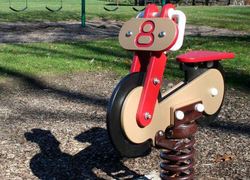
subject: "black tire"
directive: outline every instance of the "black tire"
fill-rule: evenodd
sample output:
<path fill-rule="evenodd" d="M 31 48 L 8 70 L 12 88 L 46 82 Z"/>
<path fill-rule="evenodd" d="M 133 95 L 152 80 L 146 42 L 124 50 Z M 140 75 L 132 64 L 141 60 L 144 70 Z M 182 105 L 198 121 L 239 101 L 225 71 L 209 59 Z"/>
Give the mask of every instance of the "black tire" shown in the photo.
<path fill-rule="evenodd" d="M 134 89 L 139 86 L 142 86 L 144 79 L 144 73 L 132 73 L 123 78 L 116 87 L 113 93 L 109 102 L 107 114 L 107 129 L 112 143 L 115 148 L 119 153 L 121 156 L 126 157 L 132 158 L 142 156 L 144 156 L 150 153 L 152 144 L 151 140 L 146 141 L 142 143 L 138 144 L 131 142 L 126 136 L 121 126 L 121 112 L 123 104 L 128 94 Z"/>
<path fill-rule="evenodd" d="M 223 83 L 224 81 L 224 73 L 225 75 L 222 65 L 217 61 L 212 62 L 214 63 L 213 66 L 208 68 L 206 63 L 202 63 L 197 65 L 198 64 L 186 64 L 183 66 L 187 67 L 183 69 L 185 73 L 185 79 L 186 83 L 190 82 L 191 81 L 195 78 L 197 77 L 209 69 L 215 69 L 219 70 L 222 75 L 223 79 Z M 206 121 L 206 123 L 210 123 L 216 120 L 221 110 L 221 108 L 223 104 L 225 93 L 226 88 L 225 87 L 225 83 L 224 84 L 224 92 L 222 102 L 219 108 L 214 114 L 210 115 L 204 113 L 204 117 L 202 120 L 202 121 Z M 194 67 L 198 67 L 199 68 L 194 68 Z"/>

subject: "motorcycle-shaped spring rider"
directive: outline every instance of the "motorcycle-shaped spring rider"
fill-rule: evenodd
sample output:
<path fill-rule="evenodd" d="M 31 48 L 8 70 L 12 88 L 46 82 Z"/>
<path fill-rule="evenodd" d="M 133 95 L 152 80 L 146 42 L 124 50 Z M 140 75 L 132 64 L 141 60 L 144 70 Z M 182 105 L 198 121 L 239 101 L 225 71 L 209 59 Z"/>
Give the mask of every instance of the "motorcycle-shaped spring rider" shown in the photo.
<path fill-rule="evenodd" d="M 162 84 L 164 71 L 166 66 L 168 53 L 180 49 L 183 43 L 186 20 L 185 14 L 179 10 L 176 10 L 172 4 L 167 4 L 159 11 L 155 4 L 149 4 L 143 12 L 139 13 L 137 17 L 130 20 L 123 25 L 119 34 L 119 41 L 122 47 L 130 51 L 134 51 L 133 61 L 129 74 L 121 80 L 114 90 L 108 106 L 107 119 L 107 127 L 112 142 L 115 148 L 122 156 L 129 157 L 136 157 L 146 155 L 150 152 L 152 146 L 159 147 L 165 149 L 160 155 L 163 160 L 160 166 L 162 168 L 161 179 L 193 179 L 194 173 L 194 135 L 197 130 L 197 125 L 195 120 L 203 116 L 207 119 L 215 119 L 219 113 L 224 97 L 224 83 L 223 70 L 219 60 L 235 58 L 233 53 L 209 51 L 193 51 L 177 56 L 177 60 L 185 76 L 184 80 L 176 85 L 166 92 L 161 93 L 160 89 Z"/>

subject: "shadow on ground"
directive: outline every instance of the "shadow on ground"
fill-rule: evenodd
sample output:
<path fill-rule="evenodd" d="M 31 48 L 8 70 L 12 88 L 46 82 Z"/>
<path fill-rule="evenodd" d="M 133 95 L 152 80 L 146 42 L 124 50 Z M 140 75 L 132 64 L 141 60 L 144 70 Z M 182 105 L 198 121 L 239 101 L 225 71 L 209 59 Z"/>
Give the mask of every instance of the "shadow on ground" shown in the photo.
<path fill-rule="evenodd" d="M 203 120 L 205 119 L 202 119 L 198 121 L 198 122 L 201 128 L 210 128 L 219 130 L 224 132 L 231 133 L 240 134 L 250 136 L 250 125 L 246 123 L 235 122 L 229 121 L 225 121 L 218 119 L 212 122 L 207 122 Z"/>
<path fill-rule="evenodd" d="M 75 100 L 79 100 L 82 102 L 87 102 L 95 105 L 98 106 L 106 107 L 107 103 L 108 103 L 108 99 L 106 99 L 95 97 L 91 97 L 88 95 L 81 93 L 76 92 L 72 92 L 68 90 L 50 86 L 44 82 L 40 80 L 24 74 L 20 72 L 13 70 L 1 67 L 0 68 L 0 74 L 4 74 L 11 77 L 15 77 L 15 78 L 19 79 L 28 86 L 35 89 L 39 90 L 43 90 L 45 89 L 50 91 L 51 92 L 59 95 L 68 98 L 73 101 Z"/>
<path fill-rule="evenodd" d="M 72 155 L 62 152 L 59 147 L 60 143 L 54 136 L 51 132 L 47 130 L 37 129 L 32 129 L 31 132 L 26 132 L 24 135 L 27 140 L 38 144 L 40 149 L 40 153 L 36 154 L 30 161 L 30 167 L 34 175 L 41 179 L 82 179 L 102 179 L 92 170 L 97 169 L 109 176 L 116 179 L 119 178 L 134 178 L 140 176 L 129 169 L 121 163 L 121 159 L 116 153 L 109 142 L 107 133 L 105 129 L 99 128 L 93 128 L 89 130 L 82 133 L 75 137 L 76 140 L 83 143 L 90 143 L 90 145 L 75 155 Z"/>
<path fill-rule="evenodd" d="M 34 23 L 30 22 L 31 23 L 19 22 L 20 23 L 12 22 L 1 22 L 2 16 L 8 17 L 8 15 L 0 12 L 0 43 L 21 43 L 44 42 L 63 42 L 67 41 L 70 42 L 80 40 L 80 41 L 98 39 L 108 38 L 117 36 L 122 23 L 117 23 L 113 21 L 106 21 L 94 20 L 86 22 L 86 26 L 83 28 L 80 23 L 76 21 L 74 22 L 41 22 L 45 20 L 38 21 Z M 24 19 L 25 17 L 29 21 L 30 18 L 36 18 L 26 14 L 25 16 L 23 13 L 22 21 L 26 21 Z M 46 16 L 50 18 L 52 17 L 56 20 L 55 16 L 47 16 L 52 13 L 47 13 Z M 61 16 L 57 14 L 58 18 Z M 40 18 L 36 16 L 38 19 Z"/>

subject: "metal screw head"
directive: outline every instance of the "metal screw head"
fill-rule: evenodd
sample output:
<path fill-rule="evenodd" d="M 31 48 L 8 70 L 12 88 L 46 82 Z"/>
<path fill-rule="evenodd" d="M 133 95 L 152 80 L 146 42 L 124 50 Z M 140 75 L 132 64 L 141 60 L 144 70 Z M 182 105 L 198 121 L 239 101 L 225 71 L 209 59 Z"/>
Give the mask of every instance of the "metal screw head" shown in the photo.
<path fill-rule="evenodd" d="M 218 95 L 218 89 L 214 88 L 211 88 L 210 91 L 210 93 L 212 96 L 213 97 Z"/>
<path fill-rule="evenodd" d="M 154 78 L 153 81 L 154 85 L 156 85 L 160 83 L 160 80 L 158 78 Z"/>
<path fill-rule="evenodd" d="M 158 36 L 160 37 L 158 38 L 162 38 L 166 36 L 166 32 L 162 31 L 163 32 L 160 32 Z"/>
<path fill-rule="evenodd" d="M 132 31 L 128 31 L 126 34 L 126 37 L 129 37 L 133 35 L 133 32 Z"/>
<path fill-rule="evenodd" d="M 201 103 L 199 103 L 195 105 L 195 110 L 198 112 L 203 112 L 205 108 L 203 104 Z"/>
<path fill-rule="evenodd" d="M 158 132 L 159 136 L 164 136 L 164 132 L 162 131 L 160 131 Z"/>
<path fill-rule="evenodd" d="M 185 116 L 183 111 L 178 110 L 178 111 L 175 112 L 175 115 L 176 119 L 181 120 L 183 120 Z"/>
<path fill-rule="evenodd" d="M 213 67 L 214 63 L 213 61 L 209 61 L 211 62 L 207 62 L 206 65 L 208 68 L 209 68 Z"/>
<path fill-rule="evenodd" d="M 147 111 L 144 115 L 144 118 L 147 120 L 151 119 L 152 117 L 150 113 L 148 112 Z"/>

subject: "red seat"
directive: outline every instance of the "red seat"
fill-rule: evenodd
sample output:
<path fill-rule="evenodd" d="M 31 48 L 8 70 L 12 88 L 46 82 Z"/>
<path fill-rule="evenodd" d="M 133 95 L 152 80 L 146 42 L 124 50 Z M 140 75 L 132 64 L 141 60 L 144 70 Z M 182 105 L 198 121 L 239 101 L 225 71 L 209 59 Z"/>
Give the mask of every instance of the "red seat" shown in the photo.
<path fill-rule="evenodd" d="M 233 59 L 235 57 L 234 53 L 225 52 L 207 51 L 193 51 L 177 56 L 177 61 L 185 63 L 194 63 L 210 61 L 220 60 L 227 59 Z"/>

